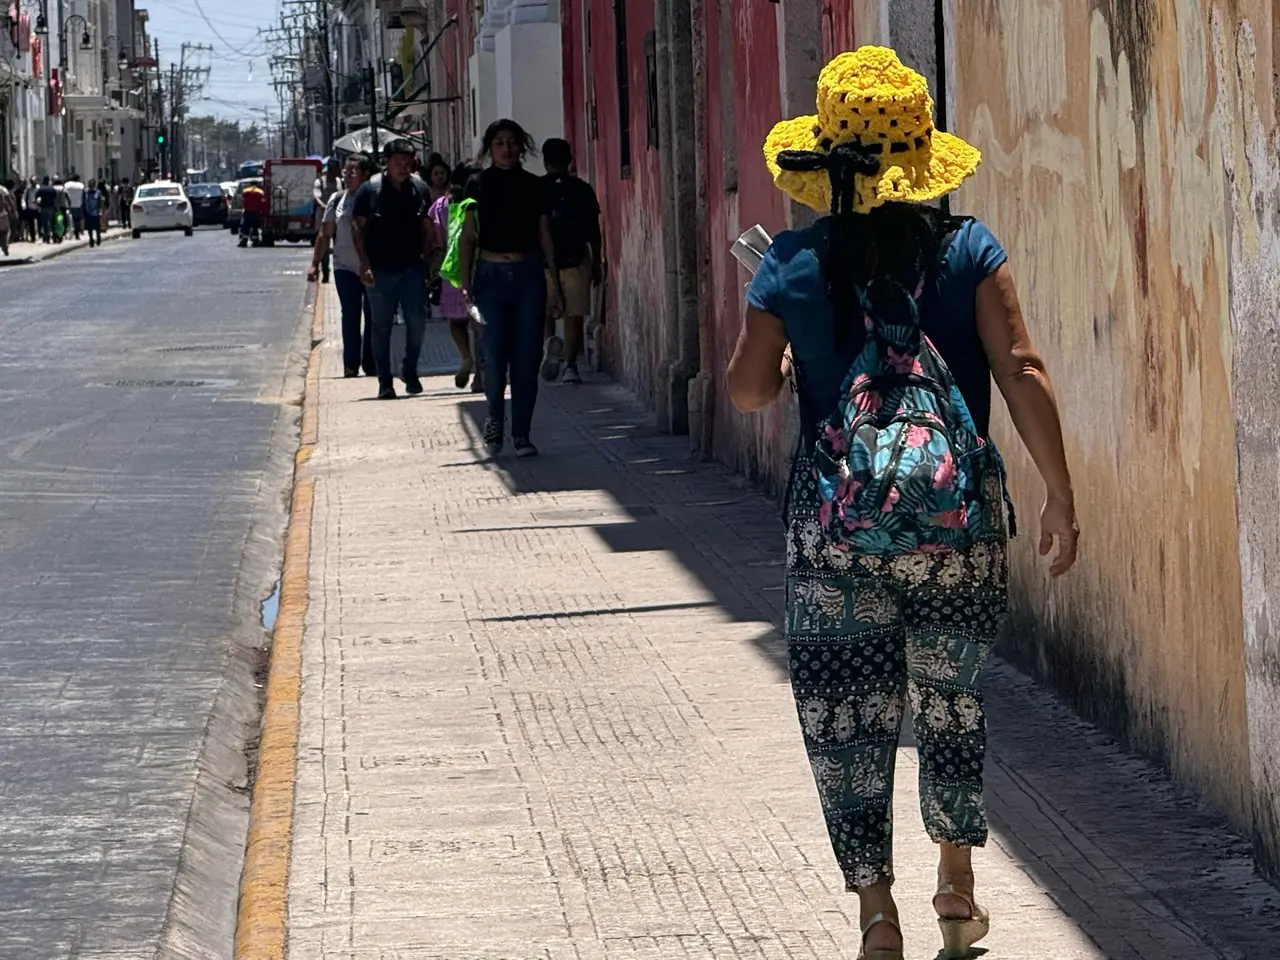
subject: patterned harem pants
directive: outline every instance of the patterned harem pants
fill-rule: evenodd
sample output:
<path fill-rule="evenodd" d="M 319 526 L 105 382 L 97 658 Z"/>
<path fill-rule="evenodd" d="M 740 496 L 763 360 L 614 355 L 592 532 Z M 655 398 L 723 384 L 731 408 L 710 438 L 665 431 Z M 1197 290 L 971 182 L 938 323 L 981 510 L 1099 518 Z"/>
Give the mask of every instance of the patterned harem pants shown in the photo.
<path fill-rule="evenodd" d="M 806 749 L 822 804 L 833 849 L 849 890 L 892 879 L 892 799 L 894 764 L 905 703 L 910 703 L 918 749 L 920 806 L 925 826 L 932 841 L 984 846 L 988 833 L 982 798 L 986 734 L 979 677 L 1007 608 L 1007 560 L 1002 518 L 992 523 L 993 536 L 963 552 L 915 554 L 886 558 L 851 555 L 825 542 L 815 518 L 798 511 L 789 522 L 786 624 L 790 675 Z"/>

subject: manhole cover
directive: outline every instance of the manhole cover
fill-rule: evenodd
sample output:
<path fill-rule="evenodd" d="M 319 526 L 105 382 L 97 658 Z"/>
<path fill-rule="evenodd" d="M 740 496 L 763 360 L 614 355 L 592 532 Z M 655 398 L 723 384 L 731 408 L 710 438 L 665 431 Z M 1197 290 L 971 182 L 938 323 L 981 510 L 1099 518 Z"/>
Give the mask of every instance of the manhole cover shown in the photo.
<path fill-rule="evenodd" d="M 193 345 L 166 347 L 158 348 L 157 352 L 165 353 L 231 351 L 248 349 L 248 345 L 244 344 L 198 344 Z"/>
<path fill-rule="evenodd" d="M 234 385 L 235 381 L 229 380 L 165 379 L 122 379 L 108 385 L 121 388 L 187 388 L 210 387 L 222 387 Z"/>

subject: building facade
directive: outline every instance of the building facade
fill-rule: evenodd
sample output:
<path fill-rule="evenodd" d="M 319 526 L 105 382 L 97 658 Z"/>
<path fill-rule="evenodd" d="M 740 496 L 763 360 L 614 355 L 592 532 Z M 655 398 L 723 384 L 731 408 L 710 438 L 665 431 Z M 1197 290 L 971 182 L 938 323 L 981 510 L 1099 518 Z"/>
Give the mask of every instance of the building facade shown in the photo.
<path fill-rule="evenodd" d="M 140 78 L 134 70 L 137 19 L 132 0 L 66 0 L 59 6 L 52 5 L 41 26 L 41 7 L 10 5 L 0 42 L 0 130 L 9 149 L 0 160 L 0 174 L 6 177 L 80 174 L 84 178 L 136 176 L 139 159 L 139 139 L 142 120 Z"/>
<path fill-rule="evenodd" d="M 463 97 L 432 106 L 428 130 L 452 157 L 472 150 L 489 120 L 511 114 L 540 138 L 562 130 L 603 203 L 607 272 L 600 344 L 605 369 L 651 402 L 663 429 L 690 435 L 693 448 L 779 490 L 794 446 L 794 413 L 786 401 L 763 415 L 741 416 L 727 399 L 723 375 L 742 322 L 745 274 L 728 252 L 738 233 L 758 222 L 774 233 L 809 219 L 772 187 L 760 152 L 775 120 L 813 111 L 816 74 L 832 54 L 865 43 L 886 43 L 931 80 L 939 126 L 957 131 L 984 151 L 984 165 L 951 206 L 984 218 L 1008 248 L 1030 326 L 1058 384 L 1085 538 L 1081 565 L 1061 583 L 1050 583 L 1028 537 L 1012 550 L 1013 614 L 1004 652 L 1253 835 L 1262 870 L 1280 878 L 1280 545 L 1275 499 L 1280 492 L 1280 366 L 1280 10 L 1269 0 L 1155 0 L 1139 4 L 1085 4 L 1069 0 L 777 0 L 551 0 L 545 4 L 480 0 L 404 0 L 433 31 L 456 18 L 430 67 L 433 95 Z M 1016 499 L 1030 513 L 1042 496 L 1037 475 L 1004 419 L 993 430 L 1007 455 Z M 560 68 L 549 67 L 551 23 L 559 26 Z"/>

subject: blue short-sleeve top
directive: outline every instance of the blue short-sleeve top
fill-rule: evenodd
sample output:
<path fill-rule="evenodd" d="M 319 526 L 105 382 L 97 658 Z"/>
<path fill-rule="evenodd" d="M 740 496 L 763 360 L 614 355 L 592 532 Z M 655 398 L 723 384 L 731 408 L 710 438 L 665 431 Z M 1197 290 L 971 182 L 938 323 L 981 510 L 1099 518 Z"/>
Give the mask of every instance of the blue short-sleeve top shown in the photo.
<path fill-rule="evenodd" d="M 747 293 L 748 304 L 779 318 L 784 326 L 797 372 L 801 419 L 806 439 L 814 437 L 820 423 L 834 412 L 846 374 L 864 345 L 866 332 L 859 318 L 849 318 L 855 326 L 841 351 L 836 348 L 834 311 L 822 270 L 832 218 L 824 217 L 804 229 L 779 233 L 760 264 Z M 950 369 L 972 415 L 979 434 L 987 437 L 991 410 L 990 369 L 977 329 L 975 299 L 978 285 L 1008 260 L 1005 252 L 990 230 L 978 220 L 964 219 L 956 231 L 931 284 L 921 299 L 921 326 Z"/>

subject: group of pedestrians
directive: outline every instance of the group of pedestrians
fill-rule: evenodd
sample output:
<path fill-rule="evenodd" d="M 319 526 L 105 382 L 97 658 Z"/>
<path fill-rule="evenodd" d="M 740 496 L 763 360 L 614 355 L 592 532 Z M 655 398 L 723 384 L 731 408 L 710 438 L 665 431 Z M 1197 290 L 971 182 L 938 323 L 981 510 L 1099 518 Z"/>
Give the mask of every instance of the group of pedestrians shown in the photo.
<path fill-rule="evenodd" d="M 63 242 L 68 235 L 77 240 L 87 235 L 91 247 L 100 245 L 102 228 L 112 219 L 128 227 L 133 188 L 127 179 L 112 184 L 105 180 L 91 179 L 86 183 L 74 172 L 65 179 L 55 176 L 31 177 L 26 181 L 6 181 L 0 188 L 0 252 L 7 256 L 9 243 L 21 241 L 54 244 Z"/>
<path fill-rule="evenodd" d="M 507 433 L 505 390 L 511 384 L 510 437 L 517 457 L 537 455 L 530 436 L 540 377 L 580 384 L 578 364 L 593 285 L 600 283 L 602 256 L 599 203 L 591 186 L 571 173 L 573 158 L 567 141 L 548 139 L 540 150 L 547 173 L 540 177 L 525 169 L 524 160 L 536 150 L 532 138 L 516 121 L 505 119 L 493 122 L 484 134 L 479 162 L 450 165 L 436 153 L 418 167 L 415 146 L 407 139 L 393 140 L 384 149 L 385 166 L 380 172 L 368 157 L 350 157 L 341 168 L 332 162 L 316 186 L 317 203 L 324 202 L 321 231 L 308 274 L 310 280 L 333 278 L 342 308 L 344 376 L 376 375 L 379 399 L 395 399 L 397 375 L 409 396 L 423 392 L 417 368 L 428 315 L 447 323 L 459 356 L 456 387 L 485 394 L 488 408 L 483 441 L 492 456 L 501 452 Z M 406 347 L 400 371 L 392 369 L 390 340 L 397 313 L 405 321 Z M 556 336 L 557 321 L 564 318 L 565 339 Z"/>

